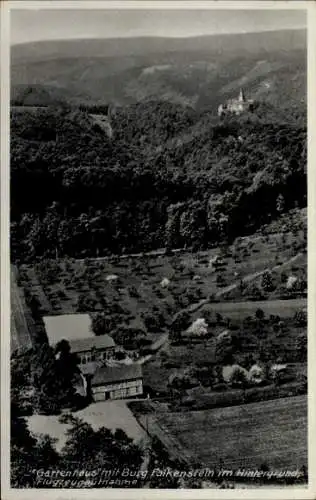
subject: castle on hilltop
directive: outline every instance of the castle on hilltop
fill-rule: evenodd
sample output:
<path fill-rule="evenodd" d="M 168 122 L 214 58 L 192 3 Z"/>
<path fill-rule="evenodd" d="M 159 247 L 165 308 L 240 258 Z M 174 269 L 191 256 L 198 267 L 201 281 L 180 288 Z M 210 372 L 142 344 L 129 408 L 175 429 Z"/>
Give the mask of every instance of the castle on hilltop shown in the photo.
<path fill-rule="evenodd" d="M 218 116 L 222 116 L 228 114 L 234 114 L 238 115 L 246 111 L 253 111 L 254 105 L 254 101 L 246 98 L 243 89 L 241 89 L 238 98 L 228 100 L 226 103 L 219 105 L 218 110 Z"/>

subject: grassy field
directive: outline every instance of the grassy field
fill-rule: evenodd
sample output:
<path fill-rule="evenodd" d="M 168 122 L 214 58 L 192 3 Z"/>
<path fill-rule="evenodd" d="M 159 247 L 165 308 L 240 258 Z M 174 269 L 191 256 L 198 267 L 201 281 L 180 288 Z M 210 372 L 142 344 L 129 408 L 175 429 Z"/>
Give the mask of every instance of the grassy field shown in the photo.
<path fill-rule="evenodd" d="M 273 315 L 278 315 L 283 318 L 292 317 L 296 311 L 307 307 L 307 299 L 290 299 L 288 300 L 251 301 L 239 302 L 224 302 L 209 304 L 203 307 L 203 310 L 208 310 L 213 312 L 214 314 L 218 313 L 233 320 L 241 320 L 248 316 L 253 316 L 257 309 L 262 309 L 266 316 Z"/>
<path fill-rule="evenodd" d="M 204 466 L 212 468 L 220 466 L 230 469 L 242 467 L 252 469 L 258 468 L 264 463 L 274 469 L 295 469 L 307 464 L 307 396 L 302 396 L 295 397 L 212 410 L 178 413 L 162 413 L 147 418 L 149 431 L 155 434 L 173 451 L 177 442 L 177 451 L 180 456 L 183 448 L 183 457 L 193 457 Z"/>

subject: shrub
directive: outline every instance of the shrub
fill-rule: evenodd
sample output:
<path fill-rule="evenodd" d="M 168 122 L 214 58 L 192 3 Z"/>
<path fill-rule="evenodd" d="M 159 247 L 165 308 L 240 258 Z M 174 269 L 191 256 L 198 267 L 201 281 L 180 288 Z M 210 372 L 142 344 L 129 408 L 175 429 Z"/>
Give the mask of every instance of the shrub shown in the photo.
<path fill-rule="evenodd" d="M 228 387 L 226 383 L 222 382 L 218 383 L 217 383 L 212 386 L 212 389 L 215 391 L 221 392 L 223 391 L 227 391 L 228 389 Z"/>
<path fill-rule="evenodd" d="M 244 395 L 242 390 L 233 390 L 231 391 L 227 391 L 220 393 L 205 393 L 200 395 L 194 394 L 196 401 L 194 405 L 194 410 L 203 410 L 210 409 L 218 407 L 223 407 L 243 404 L 244 400 Z"/>

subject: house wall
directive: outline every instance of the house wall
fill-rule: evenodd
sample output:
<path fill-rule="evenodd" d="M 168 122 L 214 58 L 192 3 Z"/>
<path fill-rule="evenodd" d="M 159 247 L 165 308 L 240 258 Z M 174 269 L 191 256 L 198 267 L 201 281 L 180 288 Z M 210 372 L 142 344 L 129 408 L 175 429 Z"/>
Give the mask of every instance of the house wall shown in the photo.
<path fill-rule="evenodd" d="M 143 390 L 142 379 L 133 380 L 118 382 L 113 382 L 109 384 L 106 384 L 95 387 L 92 387 L 92 394 L 95 401 L 103 401 L 107 399 L 120 399 L 137 396 L 142 394 Z"/>
<path fill-rule="evenodd" d="M 84 365 L 93 361 L 104 360 L 110 359 L 113 357 L 115 349 L 113 348 L 107 348 L 105 349 L 96 349 L 93 351 L 90 350 L 82 352 L 78 352 L 76 353 L 79 359 L 79 361 L 80 365 Z"/>

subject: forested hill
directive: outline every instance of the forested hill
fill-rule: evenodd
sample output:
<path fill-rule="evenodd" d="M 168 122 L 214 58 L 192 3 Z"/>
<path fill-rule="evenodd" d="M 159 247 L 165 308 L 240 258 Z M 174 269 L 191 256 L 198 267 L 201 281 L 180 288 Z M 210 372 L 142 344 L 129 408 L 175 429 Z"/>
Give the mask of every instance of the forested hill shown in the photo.
<path fill-rule="evenodd" d="M 30 260 L 36 256 L 89 256 L 104 255 L 110 252 L 139 251 L 165 247 L 184 247 L 200 248 L 255 231 L 263 224 L 296 206 L 306 206 L 306 131 L 304 110 L 284 107 L 279 109 L 264 102 L 258 105 L 255 113 L 221 120 L 208 110 L 199 111 L 177 104 L 153 101 L 118 108 L 112 120 L 114 134 L 111 140 L 86 111 L 80 111 L 64 107 L 51 107 L 26 111 L 11 111 L 11 241 L 12 259 Z"/>
<path fill-rule="evenodd" d="M 36 104 L 36 97 L 27 92 L 29 86 L 36 87 L 38 99 L 42 104 L 45 92 L 48 102 L 64 100 L 77 105 L 84 103 L 104 104 L 110 101 L 120 105 L 131 104 L 152 99 L 187 105 L 200 110 L 208 106 L 214 108 L 225 99 L 236 96 L 241 86 L 245 87 L 252 98 L 263 99 L 275 105 L 306 101 L 306 30 L 282 30 L 257 33 L 230 34 L 182 38 L 134 38 L 81 40 L 56 40 L 13 46 L 11 50 L 11 97 L 17 101 Z"/>

